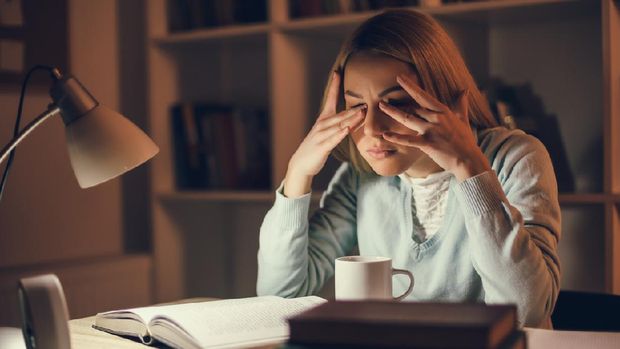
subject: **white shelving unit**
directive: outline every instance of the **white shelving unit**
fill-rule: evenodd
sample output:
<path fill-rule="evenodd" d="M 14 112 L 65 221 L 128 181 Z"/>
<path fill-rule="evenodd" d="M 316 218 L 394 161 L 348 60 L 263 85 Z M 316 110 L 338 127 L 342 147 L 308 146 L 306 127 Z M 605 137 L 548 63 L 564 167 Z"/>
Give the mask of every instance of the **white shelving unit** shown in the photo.
<path fill-rule="evenodd" d="M 289 20 L 287 0 L 268 0 L 268 23 L 195 30 L 181 33 L 167 33 L 166 0 L 153 0 L 146 3 L 148 20 L 149 108 L 152 133 L 162 151 L 152 164 L 152 188 L 156 301 L 164 301 L 193 296 L 245 296 L 253 294 L 256 275 L 256 253 L 258 246 L 258 228 L 274 197 L 272 192 L 227 191 L 203 192 L 178 192 L 174 186 L 169 107 L 177 101 L 203 101 L 241 104 L 266 108 L 269 112 L 271 127 L 272 187 L 277 187 L 285 173 L 288 160 L 309 129 L 318 110 L 323 87 L 339 47 L 346 35 L 365 19 L 378 12 L 358 13 Z M 563 238 L 560 244 L 564 288 L 620 293 L 620 18 L 618 2 L 611 0 L 502 0 L 450 4 L 433 8 L 418 8 L 440 20 L 456 41 L 478 83 L 483 85 L 495 76 L 510 84 L 529 83 L 548 113 L 556 115 L 577 188 L 575 193 L 562 193 L 560 199 L 563 209 Z M 316 199 L 335 165 L 331 165 L 318 181 Z"/>

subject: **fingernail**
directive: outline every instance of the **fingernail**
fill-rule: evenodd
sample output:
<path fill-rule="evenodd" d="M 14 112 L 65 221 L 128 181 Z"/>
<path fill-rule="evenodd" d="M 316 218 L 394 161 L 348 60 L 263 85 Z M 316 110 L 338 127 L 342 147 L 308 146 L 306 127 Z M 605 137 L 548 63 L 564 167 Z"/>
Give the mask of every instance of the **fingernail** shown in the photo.
<path fill-rule="evenodd" d="M 338 73 L 336 70 L 334 70 L 332 76 L 332 80 L 333 80 L 337 77 Z"/>

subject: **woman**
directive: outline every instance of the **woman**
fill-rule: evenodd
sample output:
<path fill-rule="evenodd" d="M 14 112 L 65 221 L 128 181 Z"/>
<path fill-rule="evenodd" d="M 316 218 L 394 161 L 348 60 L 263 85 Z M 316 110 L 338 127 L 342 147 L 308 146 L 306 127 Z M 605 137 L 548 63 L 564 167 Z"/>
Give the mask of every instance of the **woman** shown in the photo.
<path fill-rule="evenodd" d="M 560 233 L 560 214 L 555 177 L 548 153 L 538 140 L 519 131 L 497 127 L 487 103 L 474 82 L 454 44 L 438 23 L 426 15 L 412 11 L 388 11 L 369 19 L 356 30 L 342 48 L 327 86 L 321 113 L 313 127 L 290 160 L 286 177 L 277 192 L 274 206 L 265 217 L 260 234 L 258 294 L 273 294 L 290 297 L 317 293 L 334 272 L 334 258 L 350 254 L 357 245 L 361 255 L 392 257 L 394 268 L 408 269 L 415 275 L 415 286 L 409 300 L 482 301 L 488 303 L 517 303 L 521 325 L 551 328 L 550 316 L 559 290 L 560 270 L 557 249 Z M 344 163 L 336 173 L 322 199 L 320 209 L 308 220 L 310 184 L 331 152 Z M 394 294 L 402 294 L 409 281 L 394 279 Z"/>

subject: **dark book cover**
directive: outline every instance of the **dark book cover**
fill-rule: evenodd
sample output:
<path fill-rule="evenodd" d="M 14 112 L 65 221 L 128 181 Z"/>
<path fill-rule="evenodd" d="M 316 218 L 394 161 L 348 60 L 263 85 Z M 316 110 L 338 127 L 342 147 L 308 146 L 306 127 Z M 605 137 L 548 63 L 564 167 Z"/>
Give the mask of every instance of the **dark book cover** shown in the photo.
<path fill-rule="evenodd" d="M 239 126 L 235 128 L 237 142 L 239 147 L 243 147 L 239 152 L 239 168 L 242 181 L 241 185 L 245 189 L 257 190 L 258 189 L 269 189 L 271 186 L 271 166 L 270 155 L 271 151 L 270 146 L 271 142 L 270 137 L 268 116 L 265 110 L 260 109 L 239 107 L 236 112 L 236 121 Z"/>
<path fill-rule="evenodd" d="M 323 14 L 323 0 L 291 0 L 289 3 L 289 14 L 291 18 L 299 18 L 314 17 Z"/>
<path fill-rule="evenodd" d="M 221 181 L 220 189 L 235 189 L 239 187 L 239 170 L 237 164 L 237 148 L 236 140 L 234 136 L 234 130 L 232 108 L 226 107 L 213 107 L 212 113 L 214 130 L 213 139 L 215 146 L 216 161 L 219 169 Z"/>
<path fill-rule="evenodd" d="M 234 17 L 236 22 L 241 23 L 248 23 L 263 22 L 267 21 L 267 0 L 252 0 L 250 1 L 236 1 L 234 9 Z"/>
<path fill-rule="evenodd" d="M 192 20 L 191 7 L 190 0 L 169 0 L 167 3 L 167 8 L 168 28 L 170 32 L 186 31 L 192 28 Z"/>
<path fill-rule="evenodd" d="M 195 115 L 193 106 L 188 103 L 180 103 L 171 107 L 172 141 L 174 151 L 175 177 L 176 187 L 179 189 L 189 189 L 204 188 L 206 185 L 206 164 L 203 159 L 198 127 L 196 123 Z"/>
<path fill-rule="evenodd" d="M 324 344 L 296 344 L 288 342 L 279 349 L 345 349 L 352 349 L 375 348 L 377 346 L 357 345 L 346 345 Z M 502 343 L 497 346 L 497 349 L 527 349 L 527 340 L 525 332 L 521 330 L 514 330 Z M 405 345 L 390 347 L 392 349 L 418 348 L 413 344 L 410 343 Z"/>
<path fill-rule="evenodd" d="M 331 301 L 289 319 L 290 333 L 290 344 L 310 345 L 351 346 L 397 348 L 405 347 L 412 348 L 499 348 L 517 329 L 517 314 L 515 305 L 487 305 L 479 303 L 435 303 L 413 302 L 389 302 L 373 301 L 353 302 Z"/>

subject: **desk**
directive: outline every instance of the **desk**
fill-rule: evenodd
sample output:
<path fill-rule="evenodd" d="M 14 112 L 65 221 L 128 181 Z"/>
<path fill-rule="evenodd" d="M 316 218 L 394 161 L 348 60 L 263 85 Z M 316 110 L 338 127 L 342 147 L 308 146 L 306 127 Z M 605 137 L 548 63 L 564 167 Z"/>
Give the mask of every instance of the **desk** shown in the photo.
<path fill-rule="evenodd" d="M 590 332 L 566 331 L 555 331 L 525 328 L 528 345 L 528 349 L 543 349 L 552 348 L 575 349 L 587 348 L 608 349 L 616 349 L 620 348 L 620 333 Z M 73 349 L 101 349 L 108 348 L 131 349 L 141 349 L 154 348 L 134 341 L 93 329 L 94 316 L 84 318 L 71 320 L 69 323 L 72 346 Z M 189 302 L 196 302 L 213 300 L 208 298 L 194 298 L 168 304 L 177 304 Z M 263 349 L 273 349 L 279 347 L 277 346 L 268 346 L 256 347 Z"/>

